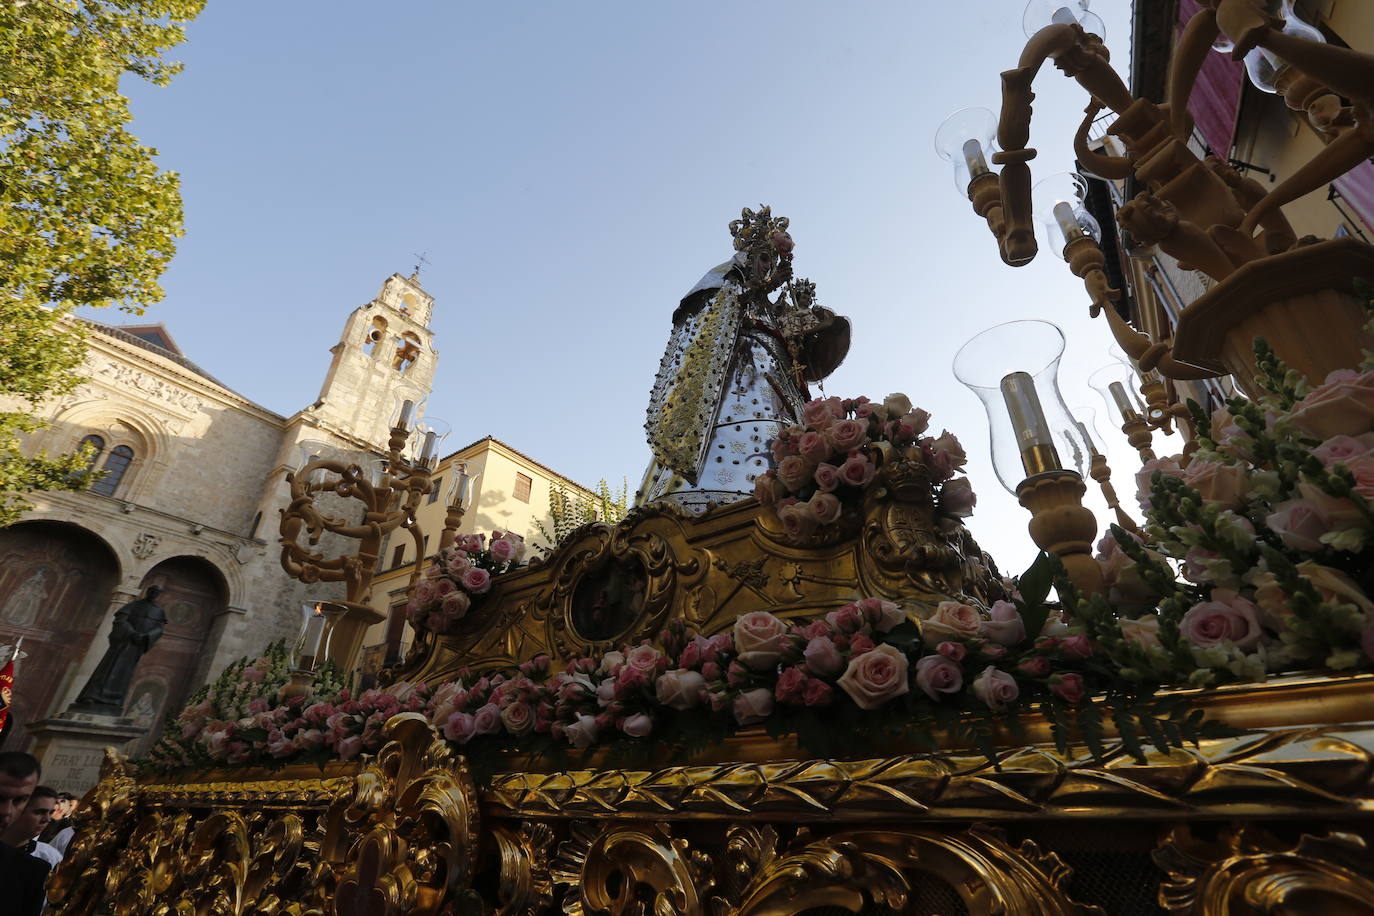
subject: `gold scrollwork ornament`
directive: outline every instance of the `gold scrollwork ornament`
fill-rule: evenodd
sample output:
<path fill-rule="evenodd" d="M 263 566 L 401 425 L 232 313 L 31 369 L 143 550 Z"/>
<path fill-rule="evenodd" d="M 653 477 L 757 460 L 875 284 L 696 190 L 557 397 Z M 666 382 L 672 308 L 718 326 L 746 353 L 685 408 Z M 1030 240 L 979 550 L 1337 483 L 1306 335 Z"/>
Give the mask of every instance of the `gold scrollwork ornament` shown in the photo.
<path fill-rule="evenodd" d="M 562 904 L 567 916 L 591 916 L 604 913 L 613 916 L 652 916 L 669 913 L 684 916 L 703 916 L 707 913 L 706 900 L 713 883 L 711 859 L 683 839 L 674 837 L 670 826 L 660 823 L 616 822 L 600 827 L 587 822 L 573 822 L 570 839 L 560 845 L 552 871 L 555 884 L 571 886 Z"/>

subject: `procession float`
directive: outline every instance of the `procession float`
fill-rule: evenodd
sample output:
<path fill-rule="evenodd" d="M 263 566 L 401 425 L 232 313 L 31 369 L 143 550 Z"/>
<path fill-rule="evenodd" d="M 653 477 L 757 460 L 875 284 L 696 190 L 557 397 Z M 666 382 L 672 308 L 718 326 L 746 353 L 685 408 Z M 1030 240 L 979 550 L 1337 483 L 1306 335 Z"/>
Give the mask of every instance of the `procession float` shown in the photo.
<path fill-rule="evenodd" d="M 1034 255 L 1025 133 L 1032 77 L 1050 58 L 1115 114 L 1116 153 L 1083 163 L 1139 187 L 1122 218 L 1216 280 L 1165 337 L 1144 332 L 1118 311 L 1096 242 L 1068 200 L 1053 202 L 1065 255 L 1130 359 L 1131 381 L 1108 390 L 1143 464 L 1133 478 L 1141 515 L 1120 505 L 1095 432 L 1066 412 L 1053 378 L 1063 335 L 1035 321 L 974 338 L 954 366 L 988 408 L 997 476 L 1025 505 L 1040 559 L 1017 577 L 998 569 L 963 525 L 976 502 L 959 440 L 909 397 L 811 397 L 848 350 L 850 322 L 817 304 L 815 286 L 793 276 L 789 223 L 764 206 L 731 223 L 734 257 L 708 273 L 678 304 L 645 425 L 653 457 L 635 508 L 618 524 L 587 524 L 538 561 L 512 533 L 459 534 L 465 495 L 457 486 L 438 551 L 416 566 L 405 611 L 416 636 L 407 658 L 364 692 L 344 688 L 366 626 L 382 616 L 363 602 L 384 535 L 415 526 L 415 507 L 431 487 L 428 457 L 405 458 L 410 417 L 399 416 L 384 470 L 319 457 L 296 471 L 281 525 L 284 568 L 305 581 L 344 581 L 349 599 L 313 608 L 296 643 L 228 667 L 181 712 L 145 761 L 110 754 L 48 893 L 58 914 L 785 914 L 1374 913 L 1374 336 L 1370 330 L 1374 249 L 1351 239 L 1323 241 L 1285 235 L 1280 205 L 1373 154 L 1374 60 L 1295 37 L 1260 5 L 1222 0 L 1189 23 L 1170 81 L 1173 105 L 1132 99 L 1081 22 L 1057 22 L 1036 33 L 1005 85 L 1000 141 L 954 138 L 970 198 L 1013 265 Z M 1262 48 L 1309 99 L 1334 94 L 1344 118 L 1311 174 L 1263 194 L 1182 144 L 1183 104 L 1202 56 L 1223 36 L 1239 56 Z M 1175 382 L 1231 375 L 1241 393 L 1208 409 L 1180 398 Z M 1086 477 L 1103 487 L 1114 517 L 1105 531 L 1082 504 Z M 319 493 L 363 503 L 362 520 L 335 518 L 314 505 Z M 1150 436 L 1177 425 L 1187 445 L 1178 456 L 1155 457 Z M 356 548 L 327 557 L 329 538 Z"/>

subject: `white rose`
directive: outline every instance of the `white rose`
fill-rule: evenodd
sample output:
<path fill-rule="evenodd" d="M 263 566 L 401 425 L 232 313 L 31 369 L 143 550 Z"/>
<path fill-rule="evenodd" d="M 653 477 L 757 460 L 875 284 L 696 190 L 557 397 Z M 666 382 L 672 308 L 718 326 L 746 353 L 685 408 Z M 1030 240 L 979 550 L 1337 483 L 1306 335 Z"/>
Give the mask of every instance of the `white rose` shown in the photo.
<path fill-rule="evenodd" d="M 742 693 L 736 697 L 733 706 L 733 713 L 739 725 L 746 726 L 760 722 L 767 718 L 772 713 L 774 706 L 774 698 L 771 690 L 764 688 L 757 688 Z"/>
<path fill-rule="evenodd" d="M 700 692 L 705 686 L 705 679 L 700 673 L 684 669 L 675 669 L 665 672 L 655 683 L 656 696 L 659 702 L 676 710 L 685 710 L 697 706 L 700 701 Z"/>
<path fill-rule="evenodd" d="M 597 741 L 598 730 L 596 718 L 590 715 L 580 714 L 573 723 L 569 724 L 565 727 L 565 734 L 570 742 L 577 748 L 586 748 Z"/>
<path fill-rule="evenodd" d="M 603 657 L 597 672 L 599 674 L 606 675 L 613 674 L 625 661 L 625 657 L 623 653 L 614 650 L 606 653 Z"/>
<path fill-rule="evenodd" d="M 763 610 L 741 615 L 736 621 L 733 630 L 734 643 L 740 662 L 755 670 L 763 671 L 775 664 L 781 655 L 783 640 L 787 632 L 787 624 Z"/>

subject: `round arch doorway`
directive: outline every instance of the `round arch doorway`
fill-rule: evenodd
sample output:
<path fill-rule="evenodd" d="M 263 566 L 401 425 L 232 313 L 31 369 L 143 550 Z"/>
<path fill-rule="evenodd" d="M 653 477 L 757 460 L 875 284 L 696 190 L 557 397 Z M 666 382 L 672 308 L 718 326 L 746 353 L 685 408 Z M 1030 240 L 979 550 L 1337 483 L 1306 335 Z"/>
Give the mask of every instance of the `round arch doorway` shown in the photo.
<path fill-rule="evenodd" d="M 198 557 L 182 556 L 161 561 L 145 575 L 140 586 L 140 595 L 151 585 L 161 585 L 163 590 L 157 600 L 168 618 L 163 635 L 141 659 L 134 673 L 125 703 L 124 715 L 149 731 L 134 750 L 141 755 L 160 735 L 166 715 L 182 708 L 201 671 L 206 642 L 216 616 L 226 608 L 228 593 L 223 575 L 211 563 Z"/>
<path fill-rule="evenodd" d="M 52 707 L 106 618 L 120 571 L 117 556 L 101 538 L 78 525 L 42 520 L 19 523 L 0 530 L 0 642 L 11 643 L 22 635 L 25 658 L 19 663 L 8 730 L 0 747 L 8 751 L 24 748 L 30 737 L 22 726 L 61 711 Z"/>

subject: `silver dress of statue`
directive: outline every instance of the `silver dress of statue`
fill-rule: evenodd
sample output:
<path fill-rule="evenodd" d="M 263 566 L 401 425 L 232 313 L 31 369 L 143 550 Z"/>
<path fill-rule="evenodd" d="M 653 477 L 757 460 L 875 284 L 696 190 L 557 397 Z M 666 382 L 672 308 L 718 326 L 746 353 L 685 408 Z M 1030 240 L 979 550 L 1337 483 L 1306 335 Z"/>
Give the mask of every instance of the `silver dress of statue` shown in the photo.
<path fill-rule="evenodd" d="M 122 714 L 125 699 L 139 660 L 163 634 L 167 619 L 163 609 L 155 602 L 162 588 L 155 584 L 149 587 L 144 597 L 126 604 L 116 612 L 109 638 L 109 647 L 71 708 L 76 711 L 91 712 L 117 716 Z"/>
<path fill-rule="evenodd" d="M 849 321 L 813 304 L 814 286 L 805 280 L 791 281 L 791 242 L 786 218 L 774 218 L 766 206 L 757 213 L 748 209 L 730 226 L 737 254 L 709 272 L 682 299 L 673 316 L 673 327 L 651 395 L 646 428 L 652 456 L 635 504 L 671 504 L 694 514 L 751 496 L 756 478 L 770 466 L 769 442 L 783 429 L 796 423 L 809 396 L 805 383 L 826 377 L 842 360 L 849 344 Z M 774 301 L 768 295 L 786 283 L 788 288 Z"/>

